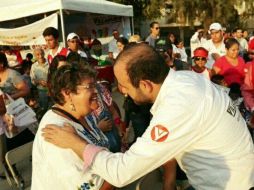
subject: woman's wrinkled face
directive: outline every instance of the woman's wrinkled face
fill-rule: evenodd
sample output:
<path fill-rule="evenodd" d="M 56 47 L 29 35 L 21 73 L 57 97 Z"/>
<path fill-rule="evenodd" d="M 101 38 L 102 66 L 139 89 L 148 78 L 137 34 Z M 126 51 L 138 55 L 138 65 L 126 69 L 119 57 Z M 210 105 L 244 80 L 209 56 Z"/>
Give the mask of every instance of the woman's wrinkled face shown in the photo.
<path fill-rule="evenodd" d="M 233 59 L 238 57 L 239 51 L 239 45 L 237 44 L 233 44 L 228 50 L 227 48 L 227 53 L 226 53 L 228 57 L 233 58 Z"/>
<path fill-rule="evenodd" d="M 70 96 L 71 102 L 68 103 L 72 104 L 70 103 L 74 104 L 76 112 L 81 116 L 84 116 L 88 114 L 92 111 L 98 108 L 96 86 L 94 78 L 90 78 L 82 81 L 80 85 L 77 86 L 77 93 L 71 93 Z"/>

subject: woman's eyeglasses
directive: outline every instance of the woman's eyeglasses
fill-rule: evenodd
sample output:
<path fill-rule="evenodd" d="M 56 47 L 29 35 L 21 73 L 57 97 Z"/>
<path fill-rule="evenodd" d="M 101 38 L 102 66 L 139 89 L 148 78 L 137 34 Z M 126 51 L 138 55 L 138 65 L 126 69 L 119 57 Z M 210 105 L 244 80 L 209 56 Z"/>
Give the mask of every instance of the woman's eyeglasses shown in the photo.
<path fill-rule="evenodd" d="M 96 87 L 96 83 L 91 83 L 87 84 L 77 85 L 85 89 L 89 89 L 87 90 L 91 89 L 95 89 Z"/>
<path fill-rule="evenodd" d="M 203 61 L 205 61 L 208 60 L 204 57 L 194 57 L 194 61 L 201 61 L 199 60 Z"/>

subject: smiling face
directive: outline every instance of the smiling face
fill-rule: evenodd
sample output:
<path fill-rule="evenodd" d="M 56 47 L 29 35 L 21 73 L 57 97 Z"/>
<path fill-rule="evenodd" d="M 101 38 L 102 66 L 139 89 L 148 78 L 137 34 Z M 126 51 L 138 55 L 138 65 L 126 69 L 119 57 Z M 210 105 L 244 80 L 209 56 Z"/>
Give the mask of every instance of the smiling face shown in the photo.
<path fill-rule="evenodd" d="M 42 49 L 35 49 L 34 52 L 35 57 L 39 64 L 40 63 L 42 64 L 45 63 L 46 59 L 45 61 L 44 52 Z"/>
<path fill-rule="evenodd" d="M 208 60 L 204 57 L 194 57 L 193 60 L 194 58 L 194 63 L 196 66 L 197 67 L 201 69 L 205 69 L 205 65 L 207 61 Z"/>
<path fill-rule="evenodd" d="M 239 45 L 237 44 L 233 44 L 230 48 L 226 49 L 226 55 L 229 57 L 234 59 L 238 57 L 239 51 Z"/>
<path fill-rule="evenodd" d="M 82 117 L 88 114 L 94 110 L 97 109 L 98 105 L 97 100 L 97 95 L 95 87 L 95 81 L 93 78 L 89 78 L 82 81 L 80 85 L 77 85 L 77 93 L 71 93 L 64 99 L 66 99 L 66 103 L 64 104 L 73 104 L 75 108 L 77 115 L 80 115 L 78 116 Z"/>

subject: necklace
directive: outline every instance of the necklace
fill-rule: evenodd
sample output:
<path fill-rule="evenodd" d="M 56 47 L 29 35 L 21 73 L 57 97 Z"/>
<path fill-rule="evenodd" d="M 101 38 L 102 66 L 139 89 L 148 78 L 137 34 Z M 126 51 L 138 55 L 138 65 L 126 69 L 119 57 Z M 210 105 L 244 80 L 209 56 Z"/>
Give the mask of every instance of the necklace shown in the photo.
<path fill-rule="evenodd" d="M 105 147 L 107 147 L 107 143 L 108 143 L 103 137 L 102 139 L 100 133 L 97 129 L 96 131 L 94 126 L 93 128 L 92 126 L 91 130 L 87 129 L 81 122 L 72 115 L 64 110 L 58 107 L 52 107 L 51 109 L 60 113 L 64 116 L 68 118 L 74 122 L 77 123 L 83 127 L 83 130 L 79 129 L 76 130 L 78 131 L 90 140 L 93 144 Z"/>

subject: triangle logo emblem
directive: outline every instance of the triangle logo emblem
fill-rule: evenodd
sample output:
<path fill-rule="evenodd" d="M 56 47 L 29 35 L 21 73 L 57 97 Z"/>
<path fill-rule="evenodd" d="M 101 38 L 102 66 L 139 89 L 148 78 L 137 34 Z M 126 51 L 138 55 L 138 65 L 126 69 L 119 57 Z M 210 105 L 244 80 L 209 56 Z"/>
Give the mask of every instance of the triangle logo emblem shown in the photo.
<path fill-rule="evenodd" d="M 158 142 L 162 142 L 166 140 L 169 134 L 169 132 L 167 128 L 161 125 L 158 125 L 154 126 L 151 132 L 151 136 L 152 140 Z"/>

